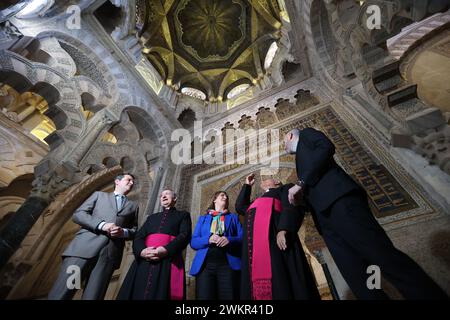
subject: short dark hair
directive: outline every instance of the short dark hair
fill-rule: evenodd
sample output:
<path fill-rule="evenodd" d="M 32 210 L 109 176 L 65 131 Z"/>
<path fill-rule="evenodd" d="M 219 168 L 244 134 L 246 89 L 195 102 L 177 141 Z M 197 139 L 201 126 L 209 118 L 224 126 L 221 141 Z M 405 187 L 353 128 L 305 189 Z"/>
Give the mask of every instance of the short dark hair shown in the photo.
<path fill-rule="evenodd" d="M 134 180 L 136 180 L 135 176 L 130 173 L 126 172 L 127 173 L 118 174 L 114 179 L 114 189 L 115 187 L 115 181 L 117 180 L 121 180 L 125 177 L 124 176 L 128 175 L 132 177 L 134 182 Z"/>
<path fill-rule="evenodd" d="M 128 175 L 132 177 L 134 181 L 135 180 L 136 180 L 135 176 L 133 174 L 126 172 L 127 173 L 123 173 L 116 176 L 114 180 L 121 180 L 125 177 L 124 176 Z"/>

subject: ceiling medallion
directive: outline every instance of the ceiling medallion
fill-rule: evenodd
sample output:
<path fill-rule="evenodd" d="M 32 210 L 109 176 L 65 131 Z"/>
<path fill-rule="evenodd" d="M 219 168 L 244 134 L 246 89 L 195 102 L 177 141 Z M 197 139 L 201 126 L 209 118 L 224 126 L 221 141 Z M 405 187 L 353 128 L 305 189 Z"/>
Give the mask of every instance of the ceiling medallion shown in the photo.
<path fill-rule="evenodd" d="M 246 9 L 241 0 L 205 0 L 201 1 L 185 0 L 181 0 L 175 12 L 175 25 L 178 41 L 185 50 L 196 59 L 201 62 L 224 61 L 228 60 L 245 39 L 246 35 Z"/>

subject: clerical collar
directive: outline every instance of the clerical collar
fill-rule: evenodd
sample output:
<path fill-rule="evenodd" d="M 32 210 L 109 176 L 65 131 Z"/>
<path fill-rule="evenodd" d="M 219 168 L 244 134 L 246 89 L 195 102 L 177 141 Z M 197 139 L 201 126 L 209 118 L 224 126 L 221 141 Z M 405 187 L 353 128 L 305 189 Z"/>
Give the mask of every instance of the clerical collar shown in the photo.
<path fill-rule="evenodd" d="M 172 207 L 168 208 L 163 208 L 163 212 L 165 212 L 175 210 L 175 207 Z"/>

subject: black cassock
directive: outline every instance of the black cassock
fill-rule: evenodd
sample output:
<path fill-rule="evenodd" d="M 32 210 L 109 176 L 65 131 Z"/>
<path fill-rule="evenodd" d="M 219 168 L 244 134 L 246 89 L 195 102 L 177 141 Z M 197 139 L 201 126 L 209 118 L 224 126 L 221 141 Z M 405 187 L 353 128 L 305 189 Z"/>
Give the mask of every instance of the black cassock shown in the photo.
<path fill-rule="evenodd" d="M 186 295 L 186 289 L 184 271 L 184 262 L 182 257 L 182 253 L 189 243 L 191 238 L 191 221 L 190 214 L 185 211 L 179 211 L 174 208 L 162 212 L 150 215 L 142 226 L 138 231 L 133 242 L 133 251 L 135 259 L 128 272 L 117 297 L 118 300 L 165 300 L 176 299 L 173 294 L 174 290 L 173 279 L 171 273 L 175 273 L 173 267 L 174 261 L 178 261 L 178 264 L 183 268 L 181 293 L 182 297 L 178 296 L 178 299 L 185 299 Z M 141 251 L 147 247 L 146 240 L 151 235 L 156 236 L 161 235 L 172 238 L 168 244 L 163 246 L 168 250 L 168 255 L 158 262 L 151 262 L 144 259 L 140 256 Z"/>
<path fill-rule="evenodd" d="M 268 239 L 264 240 L 269 242 L 271 277 L 268 287 L 271 294 L 262 299 L 286 300 L 291 299 L 309 299 L 320 300 L 320 296 L 316 286 L 315 281 L 306 258 L 298 236 L 298 232 L 304 217 L 304 212 L 301 207 L 292 206 L 288 200 L 288 189 L 294 185 L 290 184 L 271 189 L 260 197 L 276 199 L 283 209 L 279 212 L 275 209 L 275 205 L 271 208 L 272 212 L 268 229 Z M 256 295 L 260 296 L 254 287 L 256 282 L 252 281 L 252 261 L 256 257 L 251 253 L 254 249 L 254 227 L 256 211 L 260 208 L 250 208 L 251 186 L 244 184 L 236 202 L 236 211 L 240 214 L 245 216 L 242 257 L 241 280 L 241 299 L 258 299 Z M 283 251 L 278 248 L 276 241 L 276 236 L 279 230 L 286 230 L 287 249 Z"/>

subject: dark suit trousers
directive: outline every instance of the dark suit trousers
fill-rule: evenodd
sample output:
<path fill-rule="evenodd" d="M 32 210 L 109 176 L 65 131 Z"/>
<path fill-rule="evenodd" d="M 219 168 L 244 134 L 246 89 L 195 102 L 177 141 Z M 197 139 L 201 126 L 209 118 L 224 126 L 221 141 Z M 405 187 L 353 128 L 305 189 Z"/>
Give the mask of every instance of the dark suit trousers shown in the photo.
<path fill-rule="evenodd" d="M 231 269 L 225 256 L 221 257 L 212 257 L 208 254 L 205 259 L 204 264 L 200 272 L 196 277 L 196 294 L 197 300 L 234 300 L 238 299 L 239 283 L 239 272 Z"/>
<path fill-rule="evenodd" d="M 388 299 L 387 295 L 380 289 L 368 289 L 367 280 L 373 273 L 367 273 L 367 266 L 376 264 L 380 269 L 381 275 L 397 288 L 405 299 L 446 299 L 447 295 L 439 287 L 409 256 L 396 249 L 384 230 L 378 223 L 371 212 L 367 202 L 367 197 L 361 192 L 352 192 L 340 198 L 325 211 L 318 214 L 316 218 L 321 227 L 323 236 L 329 250 L 342 275 L 353 292 L 358 299 Z"/>
<path fill-rule="evenodd" d="M 67 273 L 68 268 L 72 265 L 79 266 L 81 273 L 81 284 L 86 280 L 86 285 L 83 292 L 82 299 L 85 300 L 103 300 L 105 295 L 111 278 L 114 271 L 114 262 L 108 256 L 109 246 L 106 246 L 100 251 L 99 256 L 91 259 L 87 259 L 76 257 L 64 257 L 59 275 L 52 288 L 48 296 L 49 300 L 71 300 L 78 289 L 69 289 L 67 286 L 67 280 L 73 273 Z"/>

